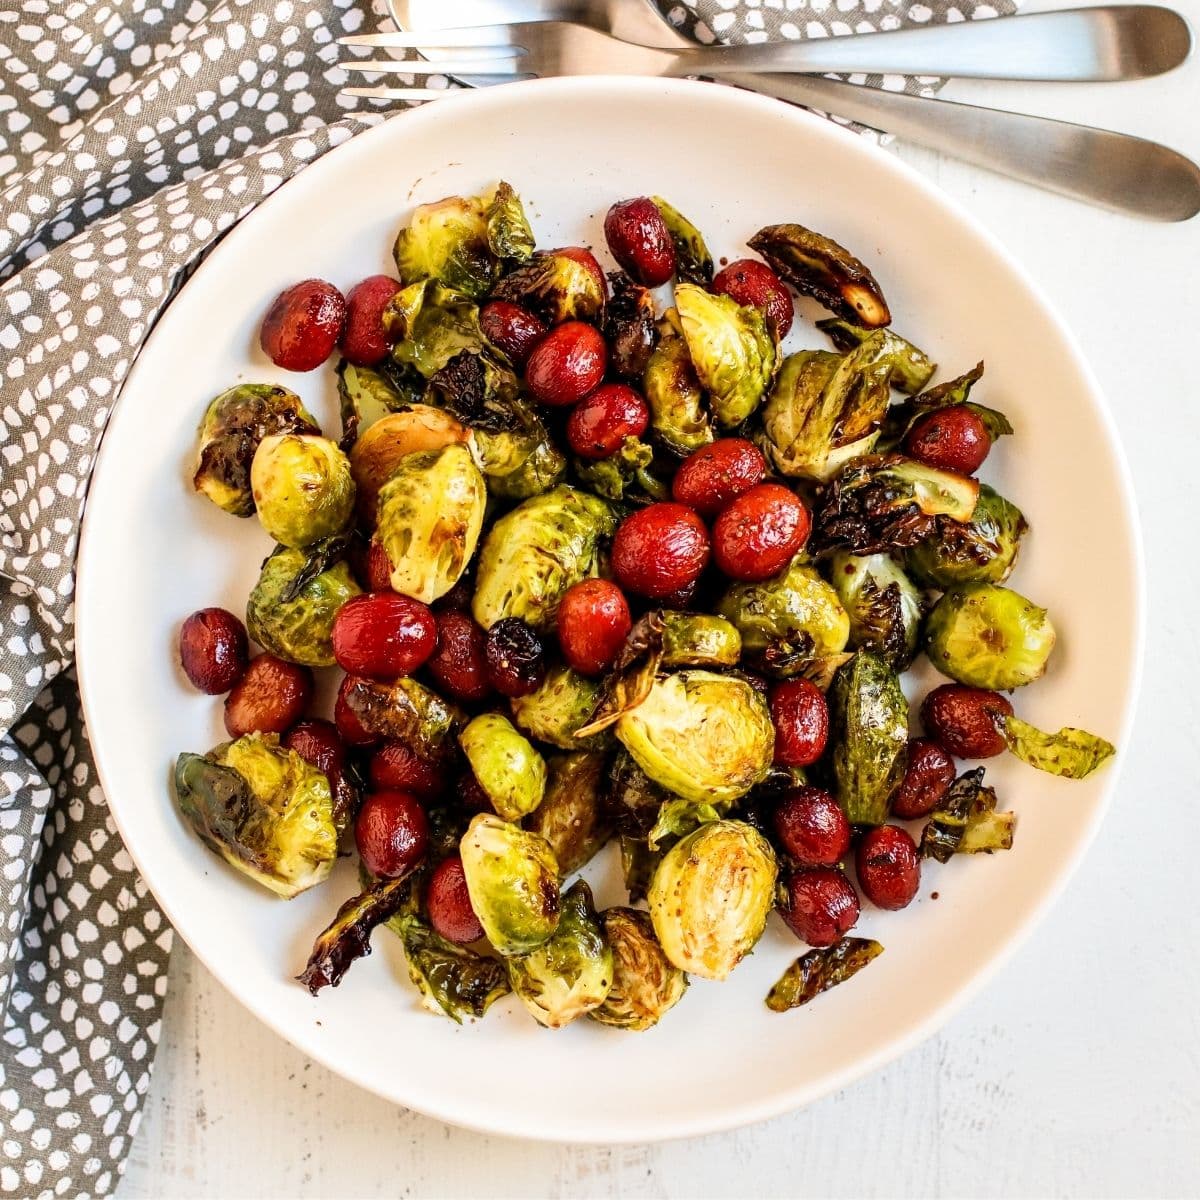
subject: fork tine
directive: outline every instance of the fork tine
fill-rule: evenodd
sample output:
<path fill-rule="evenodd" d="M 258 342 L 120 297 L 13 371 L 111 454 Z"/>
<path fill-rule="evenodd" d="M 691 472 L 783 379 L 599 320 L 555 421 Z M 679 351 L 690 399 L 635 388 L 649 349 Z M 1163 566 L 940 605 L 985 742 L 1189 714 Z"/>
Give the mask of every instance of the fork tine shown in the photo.
<path fill-rule="evenodd" d="M 490 59 L 474 60 L 445 60 L 431 61 L 423 60 L 352 60 L 339 63 L 340 68 L 348 71 L 387 74 L 430 75 L 476 74 L 507 77 L 526 74 L 518 69 L 518 60 L 507 63 Z"/>
<path fill-rule="evenodd" d="M 422 49 L 426 47 L 440 49 L 488 47 L 510 50 L 512 35 L 519 30 L 519 26 L 505 25 L 493 25 L 423 32 L 403 31 L 345 36 L 337 40 L 340 45 Z"/>
<path fill-rule="evenodd" d="M 412 101 L 422 102 L 442 99 L 472 89 L 456 87 L 445 88 L 369 87 L 347 87 L 339 89 L 340 94 L 366 98 Z"/>

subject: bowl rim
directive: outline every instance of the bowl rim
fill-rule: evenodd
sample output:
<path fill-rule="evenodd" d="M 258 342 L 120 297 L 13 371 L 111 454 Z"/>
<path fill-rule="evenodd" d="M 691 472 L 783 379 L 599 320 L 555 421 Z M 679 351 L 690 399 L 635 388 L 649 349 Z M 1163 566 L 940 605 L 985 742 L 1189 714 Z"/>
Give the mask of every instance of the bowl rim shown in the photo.
<path fill-rule="evenodd" d="M 337 1075 L 386 1100 L 448 1124 L 486 1134 L 557 1143 L 596 1144 L 644 1144 L 725 1132 L 794 1111 L 858 1080 L 910 1051 L 940 1029 L 996 976 L 1058 900 L 1089 849 L 1112 802 L 1128 747 L 1143 676 L 1146 597 L 1144 548 L 1132 476 L 1116 424 L 1099 383 L 1069 327 L 1029 272 L 974 215 L 914 168 L 869 140 L 811 112 L 756 93 L 693 80 L 619 76 L 588 76 L 530 80 L 491 88 L 467 89 L 445 99 L 394 114 L 335 147 L 285 181 L 226 233 L 187 278 L 184 287 L 208 270 L 212 262 L 230 257 L 272 219 L 279 193 L 321 187 L 329 174 L 358 156 L 368 160 L 395 135 L 395 120 L 428 124 L 470 115 L 476 120 L 494 109 L 533 98 L 547 104 L 585 96 L 597 104 L 616 90 L 622 100 L 640 91 L 649 102 L 673 95 L 746 109 L 749 114 L 789 119 L 808 136 L 837 142 L 847 154 L 864 156 L 882 175 L 918 192 L 938 215 L 966 227 L 1003 265 L 1032 298 L 1069 355 L 1070 364 L 1090 396 L 1092 410 L 1112 453 L 1135 577 L 1131 600 L 1134 626 L 1130 683 L 1115 740 L 1119 753 L 1108 768 L 1086 827 L 1024 918 L 968 981 L 881 1048 L 819 1077 L 717 1113 L 679 1118 L 663 1117 L 651 1134 L 605 1121 L 593 1137 L 568 1122 L 532 1134 L 517 1120 L 482 1120 L 458 1114 L 446 1103 L 398 1098 L 338 1058 L 337 1049 L 305 1030 L 288 1029 L 263 1003 L 239 989 L 232 973 L 193 946 L 157 883 L 155 866 L 136 852 L 137 834 L 122 820 L 120 805 L 108 805 L 112 818 L 141 875 L 173 928 L 225 990 L 276 1034 Z M 92 505 L 86 505 L 81 527 L 75 598 L 78 678 L 83 712 L 89 730 L 99 726 L 86 645 L 104 631 L 90 602 L 91 580 L 105 570 L 91 550 Z M 159 314 L 120 389 L 98 451 L 89 491 L 108 474 L 104 443 L 114 422 L 121 421 L 120 395 L 139 378 L 145 346 L 152 342 L 167 304 Z M 97 740 L 91 744 L 98 777 L 107 797 L 117 794 L 104 745 Z"/>

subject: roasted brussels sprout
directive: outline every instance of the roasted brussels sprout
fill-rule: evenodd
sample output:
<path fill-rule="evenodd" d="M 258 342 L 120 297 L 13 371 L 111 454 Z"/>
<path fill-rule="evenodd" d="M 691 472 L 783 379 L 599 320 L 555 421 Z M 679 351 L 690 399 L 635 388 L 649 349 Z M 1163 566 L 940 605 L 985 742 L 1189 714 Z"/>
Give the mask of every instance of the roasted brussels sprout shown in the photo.
<path fill-rule="evenodd" d="M 409 394 L 401 391 L 385 373 L 372 367 L 353 364 L 343 359 L 337 369 L 339 401 L 343 435 L 340 445 L 343 450 L 349 452 L 362 434 L 380 420 L 405 408 L 419 399 L 424 394 L 425 384 L 421 379 L 420 395 Z"/>
<path fill-rule="evenodd" d="M 605 300 L 601 276 L 587 264 L 567 254 L 550 252 L 536 254 L 529 262 L 504 277 L 493 291 L 492 298 L 515 303 L 533 313 L 547 325 L 555 325 L 571 320 L 597 322 L 603 313 Z"/>
<path fill-rule="evenodd" d="M 1013 590 L 995 584 L 969 584 L 945 592 L 929 615 L 925 631 L 925 648 L 931 662 L 939 671 L 962 684 L 997 691 L 1009 690 L 1033 682 L 1044 674 L 1057 636 L 1046 611 Z"/>
<path fill-rule="evenodd" d="M 973 582 L 1003 583 L 1013 571 L 1022 538 L 1029 527 L 1021 511 L 988 485 L 981 483 L 977 503 L 970 519 L 966 523 L 939 516 L 932 536 L 909 549 L 905 561 L 917 581 L 925 587 L 942 589 Z"/>
<path fill-rule="evenodd" d="M 392 296 L 381 312 L 380 321 L 386 340 L 393 344 L 412 338 L 417 319 L 431 290 L 429 279 L 422 279 L 402 288 Z"/>
<path fill-rule="evenodd" d="M 492 433 L 515 432 L 528 434 L 534 428 L 535 420 L 527 405 L 521 399 L 519 381 L 510 367 L 500 362 L 491 353 L 474 353 L 465 351 L 456 355 L 429 380 L 433 395 L 452 416 L 473 429 Z"/>
<path fill-rule="evenodd" d="M 653 476 L 649 470 L 654 458 L 652 447 L 635 437 L 627 437 L 619 450 L 606 458 L 595 460 L 576 459 L 574 465 L 576 477 L 598 495 L 613 501 L 622 501 L 629 493 L 637 491 L 658 500 L 669 499 L 669 487 Z"/>
<path fill-rule="evenodd" d="M 500 713 L 487 713 L 473 718 L 460 735 L 459 742 L 477 780 L 498 814 L 509 821 L 517 821 L 537 808 L 544 796 L 546 784 L 546 766 L 541 756 L 528 740 Z"/>
<path fill-rule="evenodd" d="M 1084 779 L 1116 753 L 1115 747 L 1105 739 L 1081 729 L 1065 727 L 1052 734 L 1044 732 L 1031 724 L 1009 714 L 1000 717 L 997 723 L 1010 751 L 1025 763 L 1048 773 L 1075 780 Z"/>
<path fill-rule="evenodd" d="M 195 489 L 204 494 L 222 509 L 236 516 L 247 517 L 254 513 L 254 505 L 250 478 L 252 461 L 261 441 L 267 436 L 283 434 L 320 434 L 320 427 L 294 392 L 282 386 L 267 384 L 242 384 L 229 389 L 219 395 L 209 404 L 199 430 L 199 458 L 193 481 Z"/>
<path fill-rule="evenodd" d="M 695 669 L 658 677 L 643 703 L 622 715 L 615 726 L 617 737 L 651 779 L 685 799 L 711 803 L 731 802 L 745 794 L 769 772 L 774 748 L 774 730 L 764 696 L 748 682 L 738 677 Z"/>
<path fill-rule="evenodd" d="M 604 330 L 610 348 L 609 367 L 618 377 L 641 382 L 658 339 L 654 298 L 650 291 L 636 283 L 626 273 L 617 271 L 608 274 L 612 295 L 606 309 Z"/>
<path fill-rule="evenodd" d="M 264 649 L 279 658 L 313 667 L 332 666 L 335 661 L 332 646 L 332 628 L 334 619 L 341 606 L 361 592 L 346 563 L 337 562 L 312 575 L 310 557 L 300 550 L 280 547 L 264 562 L 260 576 L 247 602 L 246 625 L 250 636 Z"/>
<path fill-rule="evenodd" d="M 830 483 L 813 514 L 813 531 L 808 544 L 809 553 L 817 555 L 843 550 L 862 556 L 912 546 L 934 534 L 936 517 L 943 516 L 962 522 L 969 521 L 978 500 L 979 484 L 974 479 L 934 468 L 898 455 L 861 458 L 846 466 Z"/>
<path fill-rule="evenodd" d="M 906 339 L 889 330 L 868 329 L 839 318 L 832 318 L 816 322 L 817 326 L 828 335 L 839 351 L 849 354 L 865 346 L 869 348 L 871 358 L 889 359 L 891 386 L 908 395 L 915 394 L 926 385 L 936 370 L 936 365 L 925 352 Z"/>
<path fill-rule="evenodd" d="M 426 298 L 414 317 L 409 335 L 394 344 L 391 351 L 390 365 L 393 371 L 414 372 L 425 380 L 430 380 L 460 353 L 477 354 L 488 348 L 479 323 L 479 309 L 473 301 L 463 299 L 436 286 L 427 288 Z"/>
<path fill-rule="evenodd" d="M 651 412 L 650 431 L 655 441 L 671 454 L 683 458 L 715 439 L 700 384 L 682 335 L 670 320 L 665 319 L 658 326 L 660 339 L 647 364 L 643 378 L 643 392 Z"/>
<path fill-rule="evenodd" d="M 459 848 L 471 903 L 494 950 L 506 957 L 528 954 L 546 941 L 558 927 L 560 907 L 558 865 L 547 840 L 491 814 L 478 814 L 471 822 Z"/>
<path fill-rule="evenodd" d="M 332 795 L 325 775 L 292 751 L 282 748 L 276 735 L 251 734 L 214 748 L 208 755 L 180 754 L 175 767 L 175 792 L 180 811 L 203 842 L 238 871 L 287 899 L 325 880 L 337 856 L 338 833 L 333 816 Z"/>
<path fill-rule="evenodd" d="M 608 840 L 613 827 L 601 803 L 604 784 L 605 755 L 590 751 L 551 756 L 547 761 L 547 786 L 542 804 L 522 822 L 526 828 L 544 837 L 554 853 L 561 875 L 566 877 L 585 866 Z"/>
<path fill-rule="evenodd" d="M 688 219 L 661 197 L 656 196 L 651 198 L 662 216 L 675 248 L 676 276 L 680 281 L 706 287 L 713 281 L 714 263 L 702 234 Z"/>
<path fill-rule="evenodd" d="M 845 937 L 830 947 L 812 950 L 797 959 L 770 990 L 766 999 L 767 1007 L 776 1012 L 784 1012 L 806 1004 L 822 993 L 850 979 L 883 951 L 882 945 L 876 941 L 853 937 Z"/>
<path fill-rule="evenodd" d="M 552 628 L 561 597 L 572 584 L 597 573 L 601 542 L 611 536 L 617 524 L 614 510 L 601 499 L 568 486 L 560 486 L 527 500 L 495 523 L 484 542 L 479 561 L 472 613 L 485 629 L 504 617 L 519 617 L 540 631 Z"/>
<path fill-rule="evenodd" d="M 828 695 L 831 722 L 832 762 L 838 800 L 852 825 L 880 825 L 887 821 L 891 800 L 902 782 L 907 762 L 908 732 L 908 706 L 896 672 L 881 655 L 862 649 L 836 675 Z"/>
<path fill-rule="evenodd" d="M 891 324 L 891 314 L 880 287 L 868 268 L 846 249 L 827 237 L 794 223 L 766 227 L 749 240 L 749 246 L 760 254 L 782 279 L 803 295 L 811 296 L 831 311 L 855 324 L 872 329 Z"/>
<path fill-rule="evenodd" d="M 355 488 L 348 459 L 335 443 L 315 434 L 270 435 L 263 439 L 255 453 L 251 469 L 252 492 L 259 519 L 267 533 L 281 545 L 302 549 L 342 531 L 349 523 L 354 510 Z"/>
<path fill-rule="evenodd" d="M 499 499 L 524 500 L 548 491 L 563 481 L 567 471 L 567 459 L 536 417 L 528 431 L 495 434 L 479 433 L 475 437 L 481 468 L 487 479 L 490 492 Z"/>
<path fill-rule="evenodd" d="M 755 411 L 771 386 L 778 364 L 777 345 L 762 310 L 748 306 L 740 306 L 728 296 L 714 295 L 693 284 L 680 284 L 675 291 L 676 308 L 689 355 L 697 377 L 709 394 L 712 411 L 719 425 L 727 429 L 739 425 Z"/>
<path fill-rule="evenodd" d="M 587 724 L 599 701 L 601 684 L 561 664 L 550 667 L 540 686 L 532 693 L 511 700 L 514 722 L 531 737 L 565 750 L 598 749 L 605 741 L 600 738 L 577 737 L 577 731 Z"/>
<path fill-rule="evenodd" d="M 673 846 L 657 866 L 647 899 L 655 932 L 667 958 L 679 969 L 709 979 L 724 980 L 759 940 L 774 904 L 777 863 L 769 842 L 750 825 L 733 819 L 705 823 Z"/>
<path fill-rule="evenodd" d="M 737 628 L 727 619 L 712 614 L 675 611 L 668 610 L 661 613 L 663 654 L 661 664 L 665 668 L 689 666 L 718 667 L 736 666 L 741 656 L 742 640 Z"/>
<path fill-rule="evenodd" d="M 808 673 L 812 666 L 843 654 L 850 635 L 850 620 L 834 589 L 798 556 L 784 573 L 761 583 L 739 583 L 731 586 L 717 604 L 717 610 L 740 631 L 743 651 L 755 665 L 779 678 Z"/>
<path fill-rule="evenodd" d="M 602 1004 L 587 1014 L 593 1019 L 608 1026 L 635 1031 L 642 1031 L 653 1027 L 682 997 L 688 985 L 687 976 L 669 961 L 656 937 L 650 916 L 645 912 L 626 907 L 613 907 L 600 914 L 601 927 L 613 954 L 613 974 L 611 986 Z"/>
<path fill-rule="evenodd" d="M 366 679 L 355 679 L 343 694 L 346 705 L 358 722 L 367 732 L 383 739 L 402 742 L 421 758 L 429 760 L 441 758 L 446 753 L 449 737 L 466 723 L 463 713 L 431 689 L 411 678 L 401 678 L 390 684 Z"/>
<path fill-rule="evenodd" d="M 487 240 L 490 249 L 496 257 L 507 262 L 519 263 L 528 260 L 533 254 L 535 240 L 527 219 L 521 200 L 511 185 L 502 181 L 483 198 Z"/>
<path fill-rule="evenodd" d="M 400 231 L 392 251 L 402 284 L 407 286 L 428 279 L 435 280 L 454 292 L 476 300 L 486 296 L 498 277 L 500 263 L 490 246 L 489 229 L 482 200 L 472 197 L 451 196 L 433 203 L 420 205 L 414 210 L 408 226 Z"/>
<path fill-rule="evenodd" d="M 389 922 L 402 939 L 410 976 L 421 995 L 423 1007 L 436 1014 L 444 1014 L 460 1025 L 464 1016 L 483 1017 L 492 1003 L 511 992 L 505 963 L 443 939 L 421 920 L 406 913 Z"/>
<path fill-rule="evenodd" d="M 903 669 L 911 663 L 918 649 L 922 611 L 921 594 L 898 564 L 887 554 L 879 554 L 861 557 L 840 553 L 832 557 L 829 567 L 830 579 L 850 619 L 850 645 L 856 649 L 870 649 L 878 653 L 897 669 Z"/>
<path fill-rule="evenodd" d="M 559 923 L 553 935 L 537 949 L 526 955 L 508 959 L 509 977 L 513 990 L 537 1022 L 545 1027 L 557 1029 L 595 1009 L 604 1002 L 613 981 L 613 957 L 596 914 L 589 886 L 580 879 L 562 897 Z"/>
<path fill-rule="evenodd" d="M 904 440 L 909 430 L 922 416 L 942 408 L 957 405 L 965 405 L 979 418 L 992 441 L 1013 433 L 1013 427 L 1005 415 L 996 410 L 968 400 L 974 385 L 983 377 L 984 365 L 981 361 L 970 371 L 959 377 L 936 386 L 914 398 L 890 409 L 885 420 L 880 440 L 880 449 L 891 450 L 897 448 Z"/>
<path fill-rule="evenodd" d="M 403 458 L 379 493 L 377 534 L 393 566 L 391 578 L 393 590 L 429 604 L 450 590 L 465 571 L 479 540 L 487 497 L 486 484 L 466 445 L 456 442 L 441 449 L 414 453 Z"/>
<path fill-rule="evenodd" d="M 985 769 L 981 767 L 965 773 L 952 784 L 934 811 L 923 831 L 920 846 L 921 855 L 945 864 L 957 853 L 988 853 L 1011 848 L 1016 824 L 1015 813 L 996 813 L 997 799 L 995 790 L 983 784 Z"/>

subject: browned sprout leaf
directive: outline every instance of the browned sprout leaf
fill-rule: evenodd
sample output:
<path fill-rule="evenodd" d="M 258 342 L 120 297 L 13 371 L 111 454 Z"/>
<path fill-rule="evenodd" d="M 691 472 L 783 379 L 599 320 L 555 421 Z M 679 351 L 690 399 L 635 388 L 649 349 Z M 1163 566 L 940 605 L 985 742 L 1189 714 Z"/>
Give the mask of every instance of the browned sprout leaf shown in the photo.
<path fill-rule="evenodd" d="M 588 737 L 610 727 L 623 715 L 640 705 L 649 695 L 664 654 L 664 618 L 661 612 L 656 611 L 647 614 L 634 625 L 611 671 L 604 680 L 600 699 L 590 721 L 575 732 L 577 737 Z"/>
<path fill-rule="evenodd" d="M 1065 727 L 1053 734 L 1047 733 L 1014 716 L 1005 716 L 999 724 L 1010 751 L 1027 764 L 1043 771 L 1069 779 L 1078 780 L 1085 778 L 1115 754 L 1115 747 L 1103 738 L 1080 729 Z"/>
<path fill-rule="evenodd" d="M 994 789 L 983 785 L 985 768 L 980 767 L 965 773 L 954 782 L 930 817 L 922 835 L 920 846 L 920 855 L 945 864 L 957 853 L 988 853 L 1012 848 L 1016 822 L 1015 813 L 996 813 L 997 799 Z"/>
<path fill-rule="evenodd" d="M 611 296 L 607 306 L 604 331 L 610 346 L 609 363 L 614 374 L 640 384 L 658 340 L 654 299 L 649 290 L 636 284 L 625 272 L 609 272 Z"/>
<path fill-rule="evenodd" d="M 811 296 L 831 311 L 857 325 L 872 329 L 890 325 L 891 314 L 879 285 L 868 268 L 850 252 L 831 239 L 796 223 L 767 226 L 749 240 L 750 247 L 759 253 L 779 276 L 803 295 Z"/>
<path fill-rule="evenodd" d="M 766 999 L 767 1006 L 774 1012 L 784 1012 L 806 1004 L 820 994 L 850 979 L 883 952 L 883 946 L 874 940 L 852 937 L 845 937 L 833 946 L 810 951 L 796 960 L 770 990 Z"/>
<path fill-rule="evenodd" d="M 676 277 L 681 281 L 707 287 L 712 281 L 714 274 L 714 262 L 702 235 L 695 225 L 661 197 L 655 196 L 651 198 L 658 209 L 670 234 L 676 252 Z"/>
<path fill-rule="evenodd" d="M 1013 433 L 1013 427 L 1003 412 L 969 400 L 972 389 L 984 375 L 983 361 L 961 376 L 938 385 L 890 409 L 885 420 L 878 445 L 880 449 L 891 449 L 900 445 L 913 425 L 923 416 L 943 408 L 964 405 L 979 418 L 992 441 Z"/>

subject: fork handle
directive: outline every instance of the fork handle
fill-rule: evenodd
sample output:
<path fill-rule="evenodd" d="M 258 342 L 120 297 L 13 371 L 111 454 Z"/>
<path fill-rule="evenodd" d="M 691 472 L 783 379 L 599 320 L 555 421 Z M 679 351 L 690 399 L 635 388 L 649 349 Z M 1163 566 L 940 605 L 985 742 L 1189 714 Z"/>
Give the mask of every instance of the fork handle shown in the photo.
<path fill-rule="evenodd" d="M 727 75 L 731 72 L 868 73 L 1094 82 L 1134 79 L 1162 73 L 1184 62 L 1191 50 L 1191 33 L 1186 21 L 1170 9 L 1147 5 L 1121 5 L 1014 16 L 991 20 L 922 26 L 879 33 L 681 51 L 671 74 Z"/>
<path fill-rule="evenodd" d="M 723 75 L 721 81 L 845 117 L 979 166 L 1091 204 L 1158 221 L 1185 221 L 1200 212 L 1200 166 L 1162 144 L 1118 132 L 1019 113 L 887 91 L 824 78 Z"/>

